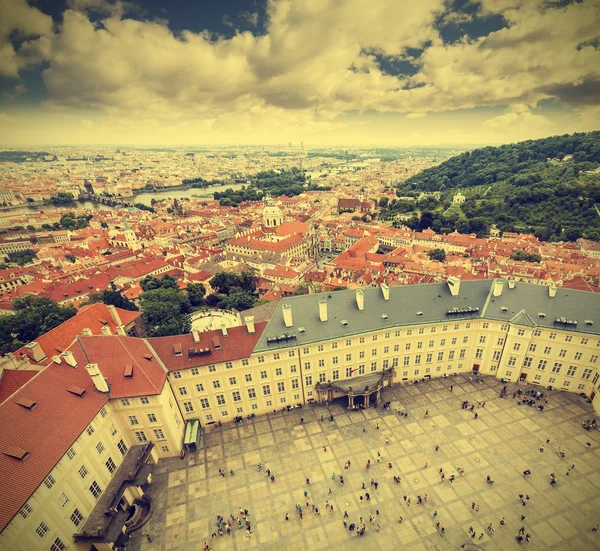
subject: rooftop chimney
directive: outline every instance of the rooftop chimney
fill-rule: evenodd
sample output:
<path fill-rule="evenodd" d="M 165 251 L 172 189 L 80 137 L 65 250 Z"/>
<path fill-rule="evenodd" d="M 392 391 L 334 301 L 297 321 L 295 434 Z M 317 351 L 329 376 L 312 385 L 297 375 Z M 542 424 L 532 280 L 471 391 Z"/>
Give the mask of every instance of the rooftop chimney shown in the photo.
<path fill-rule="evenodd" d="M 283 316 L 284 322 L 286 327 L 291 327 L 293 326 L 292 313 L 291 306 L 288 304 L 284 304 L 282 308 L 283 312 Z"/>
<path fill-rule="evenodd" d="M 198 330 L 194 329 L 193 328 L 191 332 L 192 334 L 194 343 L 199 343 L 200 341 L 200 336 Z"/>
<path fill-rule="evenodd" d="M 508 288 L 511 289 L 515 289 L 516 285 L 516 283 L 514 279 L 509 279 L 508 282 Z"/>
<path fill-rule="evenodd" d="M 384 283 L 381 284 L 381 289 L 383 297 L 385 301 L 389 301 L 390 292 L 389 287 L 389 286 Z"/>
<path fill-rule="evenodd" d="M 112 335 L 111 330 L 109 325 L 103 325 L 103 328 L 102 326 L 101 331 L 103 335 Z"/>
<path fill-rule="evenodd" d="M 37 342 L 34 341 L 27 344 L 24 348 L 28 350 L 31 354 L 35 362 L 39 362 L 45 359 L 46 356 L 41 347 Z"/>
<path fill-rule="evenodd" d="M 92 336 L 92 330 L 89 328 L 85 328 L 81 330 L 84 336 Z"/>
<path fill-rule="evenodd" d="M 69 366 L 73 367 L 77 367 L 77 362 L 72 352 L 71 351 L 67 351 L 62 353 L 61 352 L 60 356 Z"/>
<path fill-rule="evenodd" d="M 228 330 L 225 324 L 226 323 L 222 323 L 221 327 L 222 335 L 224 336 L 228 336 Z"/>
<path fill-rule="evenodd" d="M 122 324 L 120 317 L 116 308 L 114 305 L 107 305 L 107 308 L 112 318 L 116 325 L 118 325 Z"/>
<path fill-rule="evenodd" d="M 460 283 L 461 281 L 459 277 L 454 276 L 450 276 L 448 279 L 447 283 L 452 296 L 457 296 L 459 295 Z"/>
<path fill-rule="evenodd" d="M 550 298 L 554 298 L 556 295 L 557 289 L 555 285 L 550 285 L 548 288 L 549 296 Z"/>
<path fill-rule="evenodd" d="M 327 301 L 325 300 L 320 300 L 319 303 L 319 314 L 320 320 L 325 323 L 328 319 Z"/>
<path fill-rule="evenodd" d="M 356 302 L 359 310 L 362 311 L 364 310 L 364 294 L 362 290 L 363 289 L 357 289 L 356 292 Z"/>
<path fill-rule="evenodd" d="M 97 364 L 87 364 L 86 369 L 92 380 L 97 390 L 101 392 L 105 393 L 109 391 L 107 383 L 99 369 Z"/>
<path fill-rule="evenodd" d="M 116 326 L 116 334 L 122 336 L 126 336 L 125 326 L 123 324 Z"/>
<path fill-rule="evenodd" d="M 56 355 L 52 357 L 53 362 L 57 364 L 61 364 L 62 362 L 62 360 L 60 356 L 58 355 Z"/>
<path fill-rule="evenodd" d="M 494 297 L 498 297 L 502 295 L 502 293 L 504 285 L 503 281 L 499 279 L 495 279 L 493 283 L 492 290 L 492 291 Z"/>
<path fill-rule="evenodd" d="M 255 334 L 254 316 L 248 316 L 244 318 L 247 328 L 249 334 Z"/>

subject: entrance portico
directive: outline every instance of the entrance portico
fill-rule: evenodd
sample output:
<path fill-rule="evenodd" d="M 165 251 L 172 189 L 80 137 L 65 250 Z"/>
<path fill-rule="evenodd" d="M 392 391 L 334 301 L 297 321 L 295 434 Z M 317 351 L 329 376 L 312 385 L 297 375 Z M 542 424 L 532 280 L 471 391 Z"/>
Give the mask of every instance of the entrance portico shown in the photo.
<path fill-rule="evenodd" d="M 319 398 L 320 403 L 330 402 L 339 394 L 344 395 L 348 397 L 348 408 L 353 408 L 355 405 L 355 398 L 362 398 L 362 406 L 366 408 L 370 406 L 370 398 L 373 396 L 377 405 L 381 399 L 381 390 L 386 383 L 390 384 L 395 373 L 393 367 L 383 371 L 335 382 L 318 383 L 314 386 Z"/>

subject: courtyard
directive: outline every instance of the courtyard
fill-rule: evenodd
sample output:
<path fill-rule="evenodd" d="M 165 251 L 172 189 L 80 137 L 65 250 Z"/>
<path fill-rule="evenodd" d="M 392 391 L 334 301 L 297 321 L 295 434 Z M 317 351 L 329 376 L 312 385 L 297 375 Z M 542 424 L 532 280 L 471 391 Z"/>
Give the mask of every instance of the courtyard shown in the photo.
<path fill-rule="evenodd" d="M 533 385 L 508 384 L 508 396 L 498 397 L 504 384 L 490 376 L 472 384 L 466 374 L 414 384 L 385 387 L 381 400 L 391 402 L 391 408 L 348 411 L 340 399 L 327 407 L 316 404 L 216 427 L 207 427 L 201 451 L 162 461 L 155 467 L 148 493 L 156 508 L 147 525 L 132 536 L 128 551 L 197 551 L 208 541 L 213 550 L 341 550 L 352 548 L 371 550 L 425 550 L 466 549 L 509 550 L 525 546 L 534 550 L 600 549 L 600 532 L 591 532 L 600 521 L 600 432 L 585 432 L 580 423 L 593 416 L 591 405 L 577 395 L 551 391 L 544 411 L 518 403 L 511 394 L 519 388 L 546 391 Z M 248 510 L 253 533 L 249 539 L 244 529 L 232 528 L 232 534 L 211 539 L 218 516 L 238 515 L 240 508 Z M 344 528 L 344 510 L 348 512 L 347 524 L 367 525 L 363 537 Z M 529 544 L 514 541 L 521 525 L 532 538 Z M 460 407 L 465 399 L 475 406 L 475 413 Z M 556 487 L 549 486 L 550 473 L 557 474 Z M 295 505 L 303 505 L 303 519 L 299 518 Z M 416 498 L 427 494 L 427 502 L 419 505 Z M 272 483 L 265 473 L 267 468 L 276 477 Z M 518 494 L 530 497 L 523 507 Z M 555 452 L 558 446 L 566 453 L 563 459 Z M 491 536 L 486 529 L 491 521 L 495 532 Z M 399 417 L 397 410 L 408 411 L 408 417 Z M 320 515 L 312 514 L 312 504 L 319 508 Z M 468 528 L 472 527 L 477 536 L 471 539 Z M 528 468 L 532 474 L 525 479 L 522 473 Z M 454 470 L 456 478 L 452 484 L 448 479 Z M 372 478 L 379 483 L 376 490 L 370 483 Z M 487 484 L 487 474 L 496 482 Z M 364 468 L 370 458 L 371 469 Z"/>

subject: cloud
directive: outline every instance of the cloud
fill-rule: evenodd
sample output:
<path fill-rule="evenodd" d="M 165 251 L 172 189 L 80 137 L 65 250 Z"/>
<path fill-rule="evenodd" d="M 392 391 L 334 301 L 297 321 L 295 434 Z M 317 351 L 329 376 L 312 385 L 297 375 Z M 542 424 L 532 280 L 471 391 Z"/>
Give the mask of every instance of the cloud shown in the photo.
<path fill-rule="evenodd" d="M 26 0 L 0 0 L 0 76 L 9 77 L 18 77 L 20 70 L 28 66 L 37 64 L 49 56 L 49 42 L 48 38 L 52 33 L 52 18 L 37 9 L 28 5 Z M 16 37 L 22 44 L 16 50 L 13 41 Z"/>
<path fill-rule="evenodd" d="M 7 101 L 12 101 L 21 95 L 27 92 L 26 86 L 22 84 L 17 84 L 13 89 L 4 91 L 1 97 Z"/>
<path fill-rule="evenodd" d="M 267 19 L 257 34 L 258 14 L 244 11 L 222 21 L 237 30 L 230 39 L 207 32 L 171 32 L 166 21 L 127 18 L 128 2 L 102 0 L 69 0 L 60 28 L 53 35 L 49 18 L 20 0 L 14 0 L 23 13 L 0 25 L 0 71 L 14 75 L 41 57 L 49 62 L 42 75 L 48 94 L 46 108 L 97 113 L 113 120 L 151 120 L 167 128 L 183 125 L 222 129 L 226 125 L 265 128 L 270 124 L 278 128 L 339 130 L 335 120 L 345 113 L 406 113 L 406 119 L 423 119 L 426 114 L 478 107 L 509 106 L 509 111 L 488 121 L 487 129 L 499 132 L 529 124 L 540 130 L 547 124 L 533 109 L 541 100 L 552 98 L 575 107 L 589 107 L 596 103 L 600 76 L 600 51 L 593 46 L 600 14 L 600 5 L 594 0 L 558 5 L 542 0 L 479 0 L 480 10 L 469 18 L 502 14 L 509 26 L 475 40 L 467 37 L 446 45 L 435 27 L 440 20 L 456 20 L 443 0 L 379 0 L 372 9 L 365 9 L 365 0 L 270 0 L 267 6 Z M 15 50 L 4 27 L 27 32 L 30 40 Z M 409 60 L 412 68 L 407 74 L 386 69 L 381 60 Z M 417 59 L 410 56 L 415 50 L 423 51 Z M 0 6 L 7 7 L 11 0 L 0 0 Z"/>
<path fill-rule="evenodd" d="M 554 131 L 556 126 L 554 122 L 543 116 L 532 113 L 528 106 L 518 104 L 507 109 L 504 114 L 487 120 L 484 124 L 486 128 L 493 131 L 497 134 L 499 142 L 508 140 L 533 139 L 546 136 Z"/>

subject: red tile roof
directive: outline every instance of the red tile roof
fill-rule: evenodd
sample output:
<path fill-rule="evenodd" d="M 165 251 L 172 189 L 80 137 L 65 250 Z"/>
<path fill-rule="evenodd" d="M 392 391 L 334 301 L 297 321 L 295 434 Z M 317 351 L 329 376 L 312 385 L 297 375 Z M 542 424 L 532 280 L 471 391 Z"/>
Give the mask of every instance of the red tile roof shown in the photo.
<path fill-rule="evenodd" d="M 103 326 L 108 325 L 114 335 L 117 325 L 111 315 L 107 305 L 100 303 L 87 305 L 78 310 L 77 314 L 54 329 L 37 338 L 36 340 L 48 358 L 41 363 L 47 365 L 51 363 L 53 356 L 65 351 L 77 335 L 81 335 L 84 328 L 90 328 L 93 334 L 99 335 Z M 132 312 L 117 308 L 115 308 L 123 324 L 126 325 L 142 314 L 138 312 Z M 15 355 L 29 353 L 24 347 L 15 352 Z"/>
<path fill-rule="evenodd" d="M 245 325 L 238 327 L 229 328 L 227 337 L 223 336 L 221 330 L 200 332 L 200 343 L 195 343 L 192 334 L 152 338 L 146 339 L 166 366 L 169 371 L 174 371 L 246 358 L 250 355 L 268 322 L 255 323 L 255 334 L 249 334 Z M 210 348 L 210 354 L 188 356 L 189 348 Z M 221 349 L 214 349 L 213 337 L 219 337 Z M 175 355 L 175 347 L 181 345 L 183 354 L 179 356 Z"/>
<path fill-rule="evenodd" d="M 107 396 L 97 392 L 85 368 L 74 369 L 64 364 L 58 365 L 54 364 L 41 372 L 24 386 L 0 405 L 0 496 L 0 532 L 4 529 L 71 446 L 107 402 Z M 30 453 L 23 461 L 6 454 L 17 448 Z M 20 406 L 17 402 L 24 397 L 38 404 L 31 409 Z M 66 390 L 75 385 L 87 391 L 80 397 Z"/>
<path fill-rule="evenodd" d="M 0 404 L 8 398 L 38 373 L 36 370 L 17 370 L 5 369 L 2 374 L 2 377 L 0 381 Z"/>
<path fill-rule="evenodd" d="M 78 337 L 70 348 L 81 367 L 89 363 L 96 364 L 109 385 L 111 399 L 141 396 L 155 395 L 161 392 L 166 380 L 166 372 L 144 338 L 113 336 L 97 336 L 85 337 Z M 125 368 L 129 365 L 133 366 L 131 377 L 125 377 Z"/>

